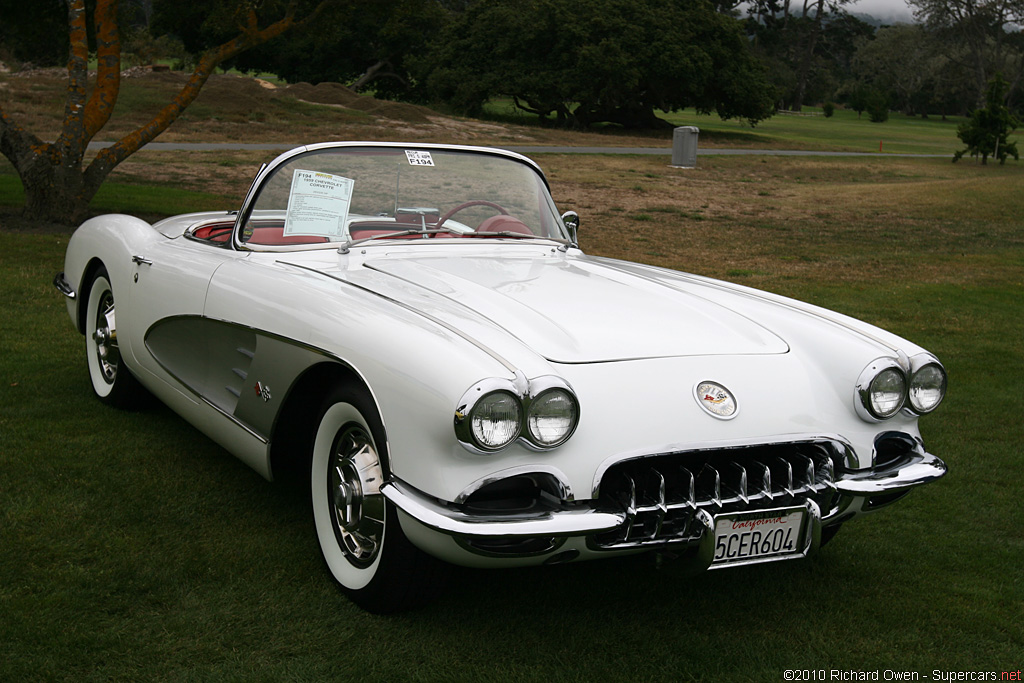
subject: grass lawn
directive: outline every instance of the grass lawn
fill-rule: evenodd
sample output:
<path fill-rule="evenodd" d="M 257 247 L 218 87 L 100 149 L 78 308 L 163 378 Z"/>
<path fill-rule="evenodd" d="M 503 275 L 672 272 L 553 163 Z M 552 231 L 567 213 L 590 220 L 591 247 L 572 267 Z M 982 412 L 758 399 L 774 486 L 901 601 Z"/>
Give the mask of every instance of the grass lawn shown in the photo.
<path fill-rule="evenodd" d="M 700 130 L 699 142 L 702 148 L 788 149 L 822 151 L 875 152 L 881 152 L 898 154 L 935 154 L 952 156 L 953 152 L 964 147 L 957 137 L 956 130 L 963 117 L 950 117 L 946 120 L 936 117 L 908 117 L 894 111 L 887 122 L 872 123 L 866 114 L 859 117 L 855 111 L 837 108 L 832 117 L 823 117 L 820 108 L 804 107 L 805 116 L 778 114 L 752 127 L 738 119 L 723 120 L 716 115 L 702 115 L 691 109 L 675 112 L 663 112 L 659 115 L 674 126 L 697 126 Z M 516 109 L 510 98 L 490 102 L 485 109 L 487 115 L 497 120 L 522 124 L 536 123 L 537 117 Z M 1023 138 L 1020 131 L 1011 140 Z"/>
<path fill-rule="evenodd" d="M 921 422 L 927 447 L 949 463 L 950 474 L 888 510 L 848 525 L 812 560 L 687 577 L 671 561 L 658 568 L 647 558 L 492 572 L 452 569 L 448 593 L 423 611 L 385 619 L 360 612 L 332 587 L 320 561 L 307 509 L 299 498 L 266 482 L 161 406 L 120 413 L 92 399 L 82 342 L 50 280 L 62 268 L 66 234 L 0 233 L 0 680 L 479 680 L 780 681 L 787 669 L 880 671 L 1017 671 L 1024 662 L 1024 510 L 1021 504 L 1024 353 L 1024 169 L 925 159 L 710 158 L 689 171 L 670 169 L 658 158 L 542 155 L 560 208 L 580 211 L 583 249 L 729 279 L 809 300 L 887 327 L 934 351 L 950 370 L 950 395 L 937 413 Z M 125 163 L 102 209 L 163 212 L 210 202 L 223 209 L 241 195 L 256 158 L 148 153 Z M 0 175 L 0 205 L 17 202 L 9 176 Z"/>

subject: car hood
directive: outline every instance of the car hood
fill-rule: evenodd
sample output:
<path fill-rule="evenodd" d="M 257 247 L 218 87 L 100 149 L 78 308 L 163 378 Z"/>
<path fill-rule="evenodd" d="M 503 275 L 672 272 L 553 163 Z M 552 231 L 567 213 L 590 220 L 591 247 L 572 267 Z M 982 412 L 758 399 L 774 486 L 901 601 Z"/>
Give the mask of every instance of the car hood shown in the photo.
<path fill-rule="evenodd" d="M 580 363 L 683 356 L 786 353 L 789 346 L 779 336 L 732 308 L 701 296 L 700 286 L 688 290 L 667 285 L 596 261 L 568 260 L 554 254 L 547 258 L 504 256 L 500 258 L 465 255 L 367 259 L 363 264 L 366 276 L 359 284 L 380 294 L 416 307 L 416 299 L 425 294 L 439 305 L 430 311 L 456 327 L 469 310 L 515 337 L 551 362 Z"/>

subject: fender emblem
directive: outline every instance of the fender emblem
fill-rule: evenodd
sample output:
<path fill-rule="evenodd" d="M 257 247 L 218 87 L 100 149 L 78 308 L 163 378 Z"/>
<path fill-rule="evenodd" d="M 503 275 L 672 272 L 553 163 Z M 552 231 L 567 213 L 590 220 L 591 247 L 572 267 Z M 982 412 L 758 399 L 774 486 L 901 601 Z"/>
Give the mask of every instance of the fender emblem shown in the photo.
<path fill-rule="evenodd" d="M 256 395 L 260 397 L 264 402 L 268 402 L 272 398 L 269 386 L 265 385 L 258 381 L 254 388 Z"/>

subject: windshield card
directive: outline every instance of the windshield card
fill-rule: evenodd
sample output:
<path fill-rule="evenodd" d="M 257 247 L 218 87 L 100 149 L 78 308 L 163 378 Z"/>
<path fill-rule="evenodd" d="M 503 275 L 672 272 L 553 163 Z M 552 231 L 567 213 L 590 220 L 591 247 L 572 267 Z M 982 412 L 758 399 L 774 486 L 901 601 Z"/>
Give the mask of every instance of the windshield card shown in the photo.
<path fill-rule="evenodd" d="M 426 151 L 404 150 L 410 165 L 417 166 L 434 166 L 431 153 Z"/>
<path fill-rule="evenodd" d="M 354 181 L 341 176 L 315 171 L 295 169 L 290 191 L 283 234 L 287 236 L 292 235 L 318 235 L 330 237 L 342 235 L 348 218 Z"/>

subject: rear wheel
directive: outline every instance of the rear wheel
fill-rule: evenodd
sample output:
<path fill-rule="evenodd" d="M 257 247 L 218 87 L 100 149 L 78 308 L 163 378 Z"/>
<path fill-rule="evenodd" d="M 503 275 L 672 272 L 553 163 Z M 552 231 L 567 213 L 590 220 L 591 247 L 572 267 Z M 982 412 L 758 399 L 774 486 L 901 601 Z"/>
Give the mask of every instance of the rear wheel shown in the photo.
<path fill-rule="evenodd" d="M 89 288 L 86 300 L 86 321 L 85 330 L 87 363 L 94 392 L 101 401 L 113 406 L 123 408 L 133 407 L 145 391 L 123 363 L 117 336 L 115 300 L 109 277 L 105 269 L 101 268 L 96 274 Z"/>
<path fill-rule="evenodd" d="M 332 576 L 353 602 L 369 612 L 390 613 L 415 608 L 430 599 L 436 591 L 435 578 L 437 561 L 423 553 L 406 538 L 399 524 L 396 511 L 379 491 L 388 474 L 385 430 L 367 391 L 338 390 L 322 404 L 311 456 L 311 493 L 314 521 L 322 555 Z"/>

